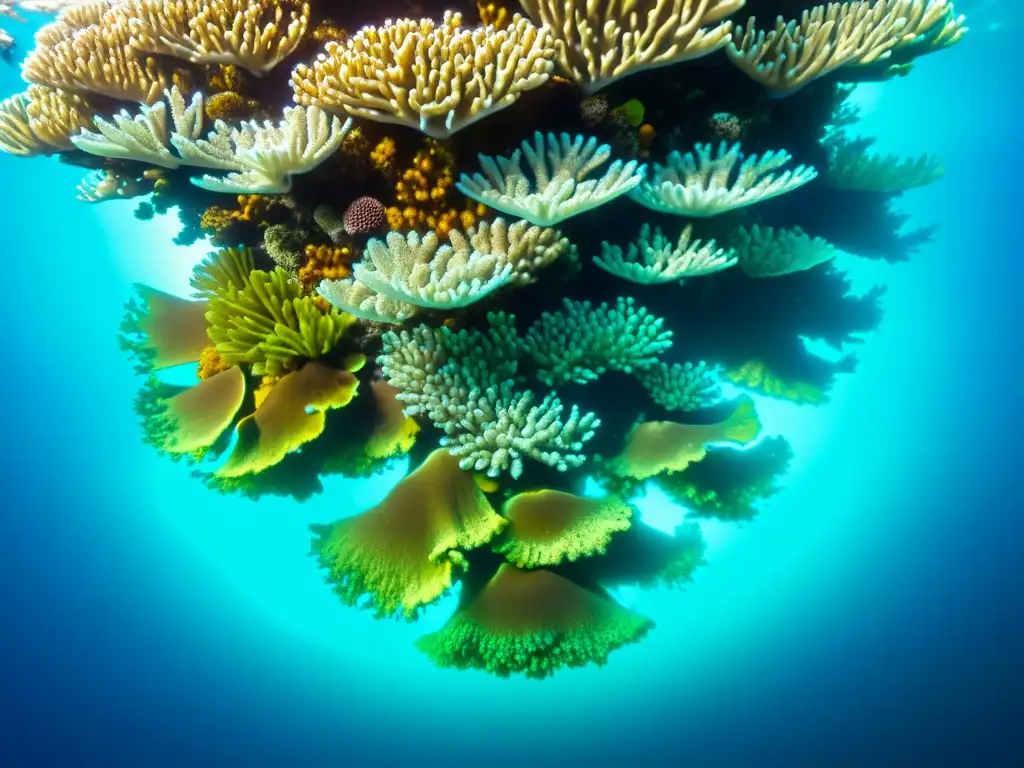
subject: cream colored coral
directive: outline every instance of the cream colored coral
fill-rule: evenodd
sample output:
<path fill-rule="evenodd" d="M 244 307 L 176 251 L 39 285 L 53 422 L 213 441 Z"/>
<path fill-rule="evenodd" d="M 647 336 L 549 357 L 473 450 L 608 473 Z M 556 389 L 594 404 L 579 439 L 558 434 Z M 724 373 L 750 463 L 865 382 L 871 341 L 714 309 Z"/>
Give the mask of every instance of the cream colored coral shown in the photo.
<path fill-rule="evenodd" d="M 952 3 L 947 0 L 866 0 L 859 2 L 831 3 L 804 11 L 799 21 L 786 21 L 780 17 L 773 31 L 757 31 L 755 17 L 750 17 L 745 29 L 737 28 L 735 38 L 726 51 L 736 65 L 749 76 L 777 95 L 790 95 L 815 79 L 844 66 L 862 66 L 887 61 L 897 49 L 921 45 L 922 38 L 932 35 L 921 53 L 952 45 L 966 32 L 962 18 L 952 18 Z"/>
<path fill-rule="evenodd" d="M 440 24 L 428 19 L 399 19 L 379 27 L 365 27 L 346 42 L 328 42 L 325 49 L 310 66 L 300 65 L 291 76 L 296 103 L 315 105 L 380 122 L 409 125 L 434 138 L 443 138 L 515 102 L 525 92 L 544 84 L 552 74 L 554 49 L 549 31 L 516 14 L 506 28 L 482 27 L 464 30 L 460 13 L 446 12 Z"/>
<path fill-rule="evenodd" d="M 559 67 L 587 93 L 593 93 L 621 78 L 642 70 L 665 66 L 692 59 L 714 52 L 730 43 L 732 24 L 724 19 L 744 6 L 744 0 L 547 0 L 521 0 L 520 4 L 531 18 L 550 27 L 554 36 Z"/>
<path fill-rule="evenodd" d="M 71 137 L 84 126 L 88 125 L 94 112 L 86 100 L 72 93 L 37 85 L 30 85 L 27 91 L 0 102 L 0 149 L 9 153 L 21 156 L 48 154 L 73 148 Z"/>
<path fill-rule="evenodd" d="M 69 7 L 63 9 L 53 21 L 45 25 L 38 30 L 35 36 L 36 43 L 41 46 L 52 45 L 67 39 L 76 31 L 98 23 L 106 12 L 115 4 L 116 0 L 80 0 L 74 4 L 63 3 Z"/>
<path fill-rule="evenodd" d="M 398 324 L 412 317 L 418 312 L 419 308 L 411 304 L 380 295 L 362 283 L 350 278 L 335 280 L 324 280 L 317 286 L 317 293 L 335 307 L 361 319 L 390 324 Z"/>
<path fill-rule="evenodd" d="M 172 169 L 180 167 L 180 159 L 170 152 L 170 140 L 172 135 L 178 135 L 190 140 L 196 139 L 203 130 L 203 101 L 201 92 L 196 91 L 190 102 L 186 103 L 178 87 L 174 86 L 166 94 L 166 101 L 159 102 L 151 107 L 143 105 L 137 115 L 132 116 L 126 110 L 112 117 L 112 122 L 98 116 L 94 120 L 98 133 L 84 129 L 70 140 L 76 147 L 85 152 L 104 157 L 131 160 Z M 170 107 L 173 134 L 168 123 L 168 103 Z"/>
<path fill-rule="evenodd" d="M 723 141 L 714 155 L 711 144 L 697 144 L 694 153 L 671 152 L 665 166 L 654 165 L 653 180 L 644 182 L 629 193 L 631 199 L 652 210 L 672 214 L 699 217 L 708 217 L 787 193 L 813 180 L 818 175 L 814 168 L 802 164 L 777 176 L 773 173 L 792 158 L 786 151 L 768 151 L 761 156 L 750 155 L 736 168 L 742 156 L 739 143 L 730 146 Z"/>
<path fill-rule="evenodd" d="M 274 0 L 129 0 L 126 4 L 126 12 L 130 17 L 131 45 L 140 51 L 170 55 L 193 63 L 210 64 L 234 64 L 259 76 L 268 72 L 296 49 L 307 29 L 310 10 L 309 4 L 290 4 Z"/>
<path fill-rule="evenodd" d="M 0 104 L 0 149 L 9 154 L 25 157 L 51 152 L 50 147 L 40 140 L 32 131 L 29 126 L 29 117 L 27 109 L 29 103 L 29 99 L 26 93 L 19 93 L 3 100 Z"/>
<path fill-rule="evenodd" d="M 222 121 L 217 121 L 207 140 L 195 140 L 180 134 L 172 134 L 170 140 L 185 164 L 207 168 L 232 171 L 224 177 L 207 175 L 192 179 L 193 184 L 210 191 L 243 194 L 282 194 L 291 190 L 292 176 L 308 172 L 318 166 L 337 150 L 351 126 L 351 118 L 342 124 L 341 120 L 316 107 L 285 107 L 283 120 L 279 123 L 250 121 L 243 122 L 239 128 L 232 128 Z"/>
<path fill-rule="evenodd" d="M 93 171 L 85 177 L 77 187 L 78 192 L 77 199 L 83 202 L 92 203 L 103 202 L 109 200 L 131 198 L 145 193 L 143 186 L 134 177 L 124 176 L 112 170 Z"/>
<path fill-rule="evenodd" d="M 727 249 L 717 247 L 714 239 L 706 242 L 692 239 L 693 226 L 688 224 L 675 243 L 664 237 L 660 228 L 655 228 L 652 238 L 651 226 L 644 224 L 636 241 L 629 244 L 625 255 L 621 247 L 602 242 L 600 255 L 594 258 L 594 263 L 602 269 L 618 277 L 636 283 L 649 285 L 672 282 L 720 271 L 735 264 L 736 260 L 734 253 Z"/>
<path fill-rule="evenodd" d="M 789 229 L 753 226 L 748 229 L 741 227 L 734 231 L 729 242 L 735 248 L 740 266 L 748 276 L 759 278 L 775 277 L 809 269 L 831 260 L 836 254 L 835 248 L 827 241 L 820 237 L 812 238 L 797 227 Z"/>
<path fill-rule="evenodd" d="M 114 6 L 102 16 L 99 23 L 80 29 L 71 36 L 53 44 L 37 46 L 28 56 L 22 66 L 23 77 L 30 82 L 78 92 L 90 92 L 122 100 L 152 104 L 158 101 L 169 84 L 168 79 L 155 60 L 132 49 L 129 42 L 128 20 L 120 6 Z"/>
<path fill-rule="evenodd" d="M 406 235 L 396 232 L 389 233 L 385 242 L 375 239 L 369 240 L 363 261 L 354 267 L 353 277 L 377 293 L 393 299 L 432 309 L 457 309 L 478 301 L 511 282 L 513 268 L 505 254 L 475 250 L 463 232 L 454 230 L 449 233 L 450 244 L 443 244 L 433 231 L 422 237 L 414 232 Z"/>
<path fill-rule="evenodd" d="M 604 204 L 629 191 L 641 183 L 645 167 L 633 160 L 626 162 L 617 159 L 609 165 L 601 177 L 585 179 L 611 157 L 611 147 L 585 136 L 535 132 L 532 145 L 527 139 L 508 157 L 478 156 L 484 173 L 462 174 L 456 186 L 465 195 L 487 206 L 524 219 L 538 225 L 549 226 Z M 524 155 L 531 173 L 528 177 L 521 166 Z"/>
<path fill-rule="evenodd" d="M 475 252 L 483 254 L 494 254 L 512 266 L 511 281 L 520 284 L 526 284 L 534 281 L 540 272 L 565 254 L 572 256 L 575 247 L 555 229 L 533 225 L 528 221 L 522 220 L 509 224 L 501 216 L 489 221 L 482 221 L 475 227 L 469 228 L 466 233 Z"/>

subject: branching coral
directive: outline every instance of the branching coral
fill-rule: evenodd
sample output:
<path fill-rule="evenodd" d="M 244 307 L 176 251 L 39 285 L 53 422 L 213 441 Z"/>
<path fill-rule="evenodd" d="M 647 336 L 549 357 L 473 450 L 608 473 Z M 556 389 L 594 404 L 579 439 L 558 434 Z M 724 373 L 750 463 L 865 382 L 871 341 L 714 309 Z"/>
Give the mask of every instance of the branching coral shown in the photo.
<path fill-rule="evenodd" d="M 206 140 L 195 140 L 180 134 L 173 134 L 170 140 L 186 165 L 229 171 L 226 177 L 206 175 L 193 181 L 197 186 L 210 191 L 236 193 L 275 194 L 287 192 L 292 188 L 292 176 L 308 172 L 319 165 L 338 149 L 351 126 L 351 119 L 344 123 L 315 107 L 292 107 L 284 109 L 284 119 L 279 123 L 248 121 L 236 129 L 220 121 L 215 123 L 215 129 Z"/>
<path fill-rule="evenodd" d="M 334 310 L 324 313 L 312 297 L 302 295 L 302 286 L 279 267 L 269 273 L 252 268 L 252 255 L 246 250 L 226 249 L 213 254 L 196 269 L 191 282 L 198 295 L 209 301 L 209 335 L 221 357 L 231 363 L 249 363 L 257 374 L 278 375 L 293 368 L 298 361 L 318 358 L 330 351 L 345 334 L 354 321 L 352 317 Z"/>
<path fill-rule="evenodd" d="M 124 110 L 109 121 L 100 116 L 93 118 L 98 133 L 84 129 L 70 140 L 78 149 L 101 157 L 131 160 L 171 169 L 179 168 L 180 160 L 170 152 L 171 135 L 194 141 L 203 129 L 203 99 L 201 92 L 196 91 L 187 103 L 176 85 L 165 93 L 166 101 L 160 101 L 152 106 L 143 105 L 134 117 Z M 173 135 L 168 122 L 168 103 L 173 127 Z"/>
<path fill-rule="evenodd" d="M 727 249 L 717 247 L 714 240 L 706 241 L 692 240 L 692 224 L 686 227 L 674 245 L 663 235 L 661 229 L 656 227 L 652 238 L 650 225 L 644 224 L 636 241 L 629 244 L 627 252 L 623 254 L 622 248 L 605 242 L 601 246 L 601 255 L 594 257 L 594 263 L 605 271 L 631 282 L 648 285 L 679 281 L 684 279 L 709 274 L 733 266 L 736 262 L 734 253 Z"/>
<path fill-rule="evenodd" d="M 479 155 L 484 174 L 462 175 L 457 187 L 465 195 L 490 207 L 541 225 L 549 226 L 604 204 L 636 187 L 643 178 L 644 166 L 638 167 L 636 161 L 613 161 L 600 178 L 584 180 L 611 157 L 611 147 L 580 135 L 573 137 L 566 133 L 545 135 L 537 131 L 532 144 L 527 140 L 507 158 Z M 524 174 L 521 164 L 524 155 L 533 178 Z"/>
<path fill-rule="evenodd" d="M 418 468 L 395 486 L 380 504 L 361 514 L 340 520 L 328 526 L 314 526 L 313 550 L 338 596 L 348 605 L 366 604 L 380 618 L 398 615 L 410 621 L 416 619 L 423 607 L 435 601 L 452 586 L 460 568 L 465 564 L 465 552 L 487 544 L 506 523 L 494 510 L 468 474 L 459 469 L 457 461 L 439 449 L 433 452 Z"/>
<path fill-rule="evenodd" d="M 473 30 L 462 29 L 462 14 L 446 12 L 442 21 L 399 19 L 377 27 L 366 27 L 344 42 L 329 42 L 312 66 L 299 65 L 291 77 L 296 103 L 314 105 L 381 122 L 409 125 L 434 138 L 444 138 L 513 103 L 525 92 L 544 84 L 552 73 L 554 49 L 548 28 L 539 28 L 517 14 L 503 30 L 485 26 Z"/>
<path fill-rule="evenodd" d="M 745 0 L 617 0 L 599 3 L 582 0 L 521 0 L 521 5 L 532 18 L 549 26 L 555 37 L 556 60 L 560 68 L 589 95 L 622 78 L 639 71 L 678 63 L 712 53 L 730 43 L 732 24 L 724 19 L 744 6 Z"/>
<path fill-rule="evenodd" d="M 773 174 L 792 158 L 786 151 L 768 151 L 763 156 L 751 155 L 745 158 L 737 171 L 736 166 L 742 156 L 739 143 L 729 145 L 723 140 L 714 156 L 711 144 L 697 144 L 694 153 L 671 152 L 665 166 L 655 164 L 652 181 L 645 181 L 629 193 L 632 199 L 646 207 L 659 212 L 696 217 L 708 217 L 765 200 L 791 191 L 813 180 L 818 175 L 814 168 L 802 164 L 777 176 Z"/>
<path fill-rule="evenodd" d="M 603 554 L 614 533 L 629 529 L 632 508 L 616 496 L 608 496 L 599 499 L 579 497 L 572 494 L 547 489 L 521 493 L 507 500 L 501 513 L 509 522 L 502 540 L 494 549 L 520 568 L 532 568 L 557 565 L 564 560 L 574 561 L 579 558 Z"/>
<path fill-rule="evenodd" d="M 589 302 L 563 301 L 564 310 L 558 313 L 545 313 L 527 332 L 523 339 L 524 347 L 537 363 L 541 380 L 551 384 L 561 381 L 589 382 L 610 370 L 629 372 L 642 370 L 654 364 L 660 354 L 671 346 L 672 332 L 664 329 L 664 320 L 651 314 L 643 307 L 638 307 L 632 298 L 620 298 L 613 307 L 605 303 L 595 307 Z"/>
<path fill-rule="evenodd" d="M 509 226 L 501 217 L 463 232 L 453 229 L 448 236 L 450 244 L 442 244 L 439 237 L 431 232 L 422 237 L 414 232 L 403 235 L 392 231 L 384 240 L 372 239 L 368 242 L 363 261 L 355 265 L 352 279 L 325 282 L 317 290 L 334 305 L 358 316 L 385 322 L 397 322 L 413 316 L 420 308 L 453 310 L 478 302 L 506 285 L 529 282 L 538 271 L 552 262 L 568 249 L 568 241 L 556 232 L 521 221 Z"/>
<path fill-rule="evenodd" d="M 514 479 L 521 477 L 527 457 L 561 471 L 584 464 L 583 444 L 591 438 L 601 421 L 592 413 L 582 413 L 574 404 L 565 415 L 565 405 L 551 392 L 539 402 L 532 390 L 517 390 L 515 378 L 521 349 L 510 316 L 490 315 L 488 331 L 453 331 L 444 327 L 436 329 L 427 326 L 384 334 L 382 355 L 377 359 L 388 382 L 399 389 L 408 415 L 424 414 L 446 434 L 442 441 L 452 454 L 460 458 L 460 466 L 494 477 L 507 470 Z"/>
<path fill-rule="evenodd" d="M 421 238 L 414 232 L 404 236 L 394 232 L 387 235 L 386 241 L 370 239 L 363 261 L 354 266 L 354 278 L 381 295 L 421 307 L 436 309 L 457 309 L 480 300 L 511 282 L 513 265 L 500 253 L 487 253 L 474 249 L 464 234 L 454 229 L 449 235 L 451 244 L 442 246 L 434 232 Z"/>
<path fill-rule="evenodd" d="M 718 403 L 722 396 L 716 369 L 705 362 L 680 364 L 676 363 L 669 365 L 660 361 L 638 374 L 640 379 L 654 402 L 669 410 L 693 411 L 709 407 Z"/>
<path fill-rule="evenodd" d="M 143 52 L 169 55 L 189 62 L 205 64 L 234 64 L 258 75 L 264 75 L 296 49 L 306 32 L 310 10 L 309 5 L 291 0 L 175 0 L 129 0 L 125 5 L 131 47 Z"/>
<path fill-rule="evenodd" d="M 927 185 L 941 178 L 945 173 L 945 165 L 937 155 L 923 154 L 915 158 L 905 158 L 892 154 L 880 155 L 862 151 L 852 147 L 848 152 L 840 148 L 830 153 L 829 164 L 825 179 L 830 186 L 838 189 L 888 193 L 896 193 Z"/>
<path fill-rule="evenodd" d="M 96 21 L 57 41 L 35 47 L 22 64 L 22 76 L 29 82 L 70 91 L 100 94 L 114 99 L 152 104 L 158 101 L 170 83 L 170 77 L 155 58 L 136 51 L 130 44 L 131 34 L 123 6 L 111 4 Z"/>
<path fill-rule="evenodd" d="M 37 85 L 32 85 L 23 93 L 14 95 L 0 102 L 0 150 L 22 157 L 43 154 L 48 154 L 73 148 L 71 137 L 78 131 L 90 124 L 94 111 L 88 101 L 79 95 L 58 89 Z"/>
<path fill-rule="evenodd" d="M 758 278 L 775 277 L 809 269 L 831 260 L 836 254 L 835 248 L 823 238 L 812 238 L 799 228 L 787 229 L 753 226 L 749 228 L 739 227 L 731 234 L 730 243 L 735 250 L 740 266 L 747 275 Z"/>
<path fill-rule="evenodd" d="M 602 591 L 592 591 L 548 570 L 524 571 L 505 563 L 479 592 L 467 600 L 439 632 L 426 635 L 416 645 L 442 667 L 481 669 L 502 677 L 524 672 L 528 677 L 544 678 L 563 667 L 580 667 L 592 663 L 603 665 L 612 651 L 643 637 L 654 625 L 650 620 L 626 609 Z"/>
<path fill-rule="evenodd" d="M 952 3 L 947 0 L 867 0 L 858 2 L 830 3 L 804 11 L 799 21 L 787 22 L 780 16 L 773 31 L 757 31 L 754 17 L 747 22 L 746 30 L 738 27 L 734 41 L 727 49 L 729 56 L 742 71 L 776 95 L 789 95 L 816 79 L 844 66 L 856 67 L 888 62 L 896 51 L 917 55 L 955 44 L 967 30 L 962 24 L 963 18 L 953 19 Z"/>

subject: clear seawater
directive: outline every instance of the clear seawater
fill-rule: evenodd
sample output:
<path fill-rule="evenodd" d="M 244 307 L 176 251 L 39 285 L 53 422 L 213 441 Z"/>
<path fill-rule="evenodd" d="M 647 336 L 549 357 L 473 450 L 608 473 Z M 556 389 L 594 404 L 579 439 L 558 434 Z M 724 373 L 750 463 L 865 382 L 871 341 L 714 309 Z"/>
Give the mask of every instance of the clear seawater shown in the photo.
<path fill-rule="evenodd" d="M 131 404 L 138 383 L 114 336 L 133 281 L 185 294 L 189 269 L 210 247 L 173 247 L 174 216 L 138 222 L 131 201 L 88 206 L 73 198 L 81 171 L 49 160 L 1 157 L 3 243 L 0 510 L 0 766 L 655 766 L 1023 765 L 1024 666 L 1022 404 L 1024 269 L 1021 265 L 1021 46 L 1024 10 L 1006 3 L 959 1 L 973 28 L 964 45 L 920 62 L 910 78 L 860 88 L 864 133 L 879 136 L 879 149 L 910 154 L 933 150 L 947 158 L 948 174 L 941 182 L 904 196 L 903 206 L 919 224 L 941 223 L 937 238 L 905 264 L 848 261 L 860 287 L 887 283 L 884 322 L 861 348 L 858 373 L 841 377 L 831 404 L 818 408 L 765 404 L 766 430 L 786 432 L 797 455 L 784 488 L 752 523 L 736 528 L 706 526 L 709 562 L 686 591 L 619 595 L 659 625 L 644 642 L 616 651 L 607 667 L 565 671 L 541 682 L 435 669 L 411 641 L 445 621 L 444 607 L 414 625 L 379 621 L 338 604 L 310 556 L 307 526 L 376 503 L 399 475 L 333 483 L 307 504 L 219 496 L 143 444 Z M 646 520 L 669 526 L 681 513 L 651 493 L 640 504 Z M 16 67 L 1 69 L 0 92 L 20 89 Z M 27 43 L 30 29 L 12 29 Z"/>

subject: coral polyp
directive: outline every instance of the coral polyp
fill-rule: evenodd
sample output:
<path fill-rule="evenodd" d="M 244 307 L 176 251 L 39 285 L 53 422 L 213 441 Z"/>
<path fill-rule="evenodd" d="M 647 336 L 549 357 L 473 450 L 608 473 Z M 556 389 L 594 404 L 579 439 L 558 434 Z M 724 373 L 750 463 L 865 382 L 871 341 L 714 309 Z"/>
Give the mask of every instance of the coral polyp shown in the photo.
<path fill-rule="evenodd" d="M 686 587 L 708 560 L 701 525 L 749 521 L 780 490 L 794 454 L 783 427 L 762 419 L 765 397 L 811 406 L 828 402 L 835 379 L 856 369 L 851 345 L 880 324 L 882 287 L 854 294 L 840 253 L 899 262 L 927 236 L 901 233 L 894 197 L 940 179 L 946 166 L 932 153 L 909 159 L 867 152 L 873 141 L 848 133 L 856 118 L 849 83 L 907 75 L 914 60 L 959 44 L 968 30 L 949 0 L 874 0 L 818 6 L 777 0 L 589 2 L 575 0 L 457 3 L 420 20 L 358 3 L 279 0 L 132 0 L 71 5 L 41 30 L 21 67 L 26 89 L 0 101 L 0 151 L 38 163 L 59 161 L 88 170 L 77 192 L 90 204 L 135 197 L 140 220 L 177 209 L 183 243 L 206 239 L 211 254 L 191 266 L 191 297 L 139 285 L 127 306 L 119 342 L 143 379 L 135 404 L 146 444 L 189 467 L 211 493 L 311 498 L 330 474 L 362 479 L 388 467 L 406 471 L 379 503 L 364 509 L 330 496 L 331 518 L 313 527 L 312 553 L 343 606 L 413 622 L 429 611 L 452 611 L 415 645 L 441 667 L 540 677 L 608 660 L 657 629 L 653 620 L 616 600 L 619 585 Z M 674 534 L 653 528 L 634 502 L 650 484 L 680 507 Z M 829 358 L 811 352 L 810 338 L 842 352 Z"/>

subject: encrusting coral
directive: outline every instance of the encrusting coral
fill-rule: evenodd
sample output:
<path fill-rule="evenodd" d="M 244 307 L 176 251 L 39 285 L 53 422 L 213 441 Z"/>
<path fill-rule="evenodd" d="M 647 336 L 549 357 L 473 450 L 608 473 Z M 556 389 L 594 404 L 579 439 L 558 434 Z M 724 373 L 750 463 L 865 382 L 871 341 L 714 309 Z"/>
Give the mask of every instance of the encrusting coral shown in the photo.
<path fill-rule="evenodd" d="M 174 210 L 182 226 L 175 243 L 207 238 L 218 249 L 192 269 L 190 299 L 139 285 L 118 339 L 143 379 L 135 403 L 145 441 L 219 493 L 307 499 L 326 490 L 326 477 L 367 478 L 387 467 L 407 471 L 380 503 L 361 513 L 342 497 L 329 525 L 314 526 L 313 553 L 343 603 L 412 622 L 458 586 L 458 606 L 416 644 L 439 666 L 536 677 L 607 660 L 614 650 L 641 639 L 654 624 L 612 598 L 617 586 L 686 588 L 707 558 L 702 525 L 750 521 L 780 489 L 794 454 L 784 433 L 761 436 L 760 397 L 812 405 L 827 402 L 836 377 L 856 370 L 854 346 L 881 322 L 883 286 L 856 294 L 836 252 L 897 261 L 927 240 L 929 230 L 899 233 L 906 217 L 890 207 L 898 194 L 941 178 L 945 165 L 932 153 L 906 159 L 870 152 L 873 140 L 854 135 L 853 83 L 907 75 L 916 58 L 955 46 L 968 30 L 949 0 L 865 0 L 809 6 L 781 0 L 530 0 L 475 3 L 481 23 L 465 21 L 454 5 L 427 18 L 373 18 L 366 5 L 296 0 L 91 0 L 67 8 L 39 31 L 22 67 L 26 89 L 0 102 L 0 152 L 86 168 L 78 198 L 91 203 L 137 197 L 141 221 Z M 658 486 L 685 516 L 671 533 L 652 528 L 629 504 L 649 486 Z M 784 15 L 769 30 L 741 12 Z M 834 359 L 814 354 L 808 338 L 837 350 Z"/>

